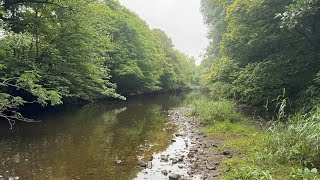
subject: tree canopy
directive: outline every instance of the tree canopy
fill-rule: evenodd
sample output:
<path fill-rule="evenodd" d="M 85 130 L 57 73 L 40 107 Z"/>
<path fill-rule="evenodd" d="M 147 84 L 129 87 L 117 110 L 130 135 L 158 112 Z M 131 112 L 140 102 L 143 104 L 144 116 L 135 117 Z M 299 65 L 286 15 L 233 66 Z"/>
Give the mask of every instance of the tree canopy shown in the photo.
<path fill-rule="evenodd" d="M 208 87 L 225 96 L 234 97 L 244 102 L 255 104 L 260 104 L 264 103 L 268 100 L 273 100 L 282 94 L 283 89 L 286 89 L 286 94 L 291 100 L 297 104 L 308 99 L 314 100 L 319 95 L 318 86 L 319 69 L 320 15 L 320 2 L 316 0 L 300 0 L 296 1 L 286 0 L 259 0 L 255 1 L 249 0 L 231 0 L 227 1 L 215 0 L 202 0 L 202 11 L 205 17 L 205 21 L 210 30 L 209 36 L 211 43 L 207 50 L 207 53 L 202 65 L 205 68 L 205 82 Z"/>
<path fill-rule="evenodd" d="M 22 105 L 28 102 L 37 102 L 45 106 L 49 101 L 53 105 L 60 104 L 69 99 L 81 99 L 89 101 L 104 98 L 116 98 L 125 99 L 124 95 L 131 94 L 148 93 L 160 91 L 178 90 L 188 88 L 194 79 L 194 59 L 174 49 L 171 39 L 162 31 L 157 29 L 153 30 L 135 14 L 113 0 L 67 0 L 63 1 L 53 0 L 2 0 L 0 12 L 1 29 L 3 30 L 0 41 L 0 76 L 1 80 L 0 85 L 1 100 L 0 105 L 0 117 L 11 119 L 16 119 L 16 110 Z"/>

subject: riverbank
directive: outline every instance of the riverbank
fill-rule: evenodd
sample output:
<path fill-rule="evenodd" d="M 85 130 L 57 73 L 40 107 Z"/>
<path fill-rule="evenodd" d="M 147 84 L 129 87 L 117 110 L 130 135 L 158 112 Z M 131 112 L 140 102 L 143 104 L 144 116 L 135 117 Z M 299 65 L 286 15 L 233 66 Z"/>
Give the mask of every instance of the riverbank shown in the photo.
<path fill-rule="evenodd" d="M 227 159 L 222 160 L 221 164 L 223 175 L 221 179 L 304 179 L 320 179 L 319 168 L 320 170 L 320 155 L 319 151 L 320 145 L 320 141 L 319 137 L 320 133 L 320 112 L 318 108 L 306 114 L 301 114 L 289 115 L 284 112 L 280 112 L 282 116 L 280 120 L 264 120 L 260 121 L 256 116 L 245 115 L 236 102 L 223 99 L 218 100 L 203 98 L 198 98 L 191 101 L 193 109 L 191 114 L 197 116 L 198 123 L 203 124 L 203 129 L 206 134 L 218 140 L 221 140 L 221 144 L 217 147 L 213 148 L 213 151 L 220 152 L 228 149 L 232 155 Z"/>
<path fill-rule="evenodd" d="M 220 165 L 222 161 L 233 156 L 229 150 L 220 151 L 213 149 L 221 145 L 222 141 L 212 136 L 207 136 L 203 131 L 204 126 L 199 124 L 195 116 L 188 116 L 191 114 L 192 108 L 188 107 L 181 107 L 176 109 L 169 111 L 169 115 L 173 122 L 178 128 L 172 140 L 172 144 L 163 152 L 153 155 L 152 160 L 145 164 L 146 168 L 137 175 L 136 179 L 169 179 L 176 180 L 181 179 L 188 180 L 207 179 L 209 180 L 220 179 L 223 171 Z"/>
<path fill-rule="evenodd" d="M 169 111 L 169 115 L 172 121 L 178 129 L 172 140 L 172 143 L 166 151 L 154 155 L 152 160 L 149 161 L 146 169 L 139 173 L 136 179 L 184 179 L 188 180 L 207 179 L 288 179 L 320 179 L 318 168 L 319 168 L 319 140 L 320 128 L 319 124 L 320 110 L 304 115 L 287 116 L 286 123 L 278 121 L 260 122 L 246 115 L 239 110 L 239 106 L 234 102 L 227 100 L 221 100 L 217 101 L 206 99 L 197 99 L 192 101 L 192 106 L 188 107 L 182 107 Z"/>

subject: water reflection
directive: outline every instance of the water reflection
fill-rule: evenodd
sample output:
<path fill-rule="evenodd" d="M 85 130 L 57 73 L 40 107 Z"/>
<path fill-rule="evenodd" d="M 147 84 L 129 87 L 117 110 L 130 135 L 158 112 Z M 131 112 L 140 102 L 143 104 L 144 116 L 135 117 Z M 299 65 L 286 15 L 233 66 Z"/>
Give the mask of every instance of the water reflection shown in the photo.
<path fill-rule="evenodd" d="M 0 175 L 6 178 L 10 177 L 14 178 L 19 177 L 22 179 L 131 179 L 141 170 L 136 167 L 137 156 L 149 157 L 155 152 L 163 151 L 169 144 L 174 130 L 172 126 L 168 121 L 166 111 L 171 108 L 180 104 L 186 96 L 181 95 L 168 95 L 136 97 L 132 98 L 125 102 L 111 103 L 97 103 L 84 106 L 80 108 L 74 107 L 70 107 L 36 116 L 36 118 L 42 119 L 43 123 L 31 124 L 19 124 L 15 126 L 13 131 L 7 130 L 7 126 L 0 126 Z"/>

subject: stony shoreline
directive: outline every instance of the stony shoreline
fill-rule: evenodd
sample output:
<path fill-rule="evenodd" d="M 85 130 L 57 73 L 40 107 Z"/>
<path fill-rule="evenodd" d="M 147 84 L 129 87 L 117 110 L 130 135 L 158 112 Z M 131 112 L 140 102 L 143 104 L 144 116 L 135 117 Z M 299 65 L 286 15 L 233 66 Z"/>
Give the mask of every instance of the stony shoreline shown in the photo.
<path fill-rule="evenodd" d="M 186 115 L 191 111 L 191 108 L 183 107 L 169 111 L 169 116 L 174 124 L 179 128 L 171 141 L 172 143 L 165 151 L 153 155 L 153 156 L 148 163 L 142 164 L 138 162 L 139 166 L 143 165 L 146 169 L 139 173 L 136 178 L 137 180 L 144 179 L 161 180 L 165 179 L 174 180 L 200 180 L 205 179 L 209 180 L 220 179 L 223 171 L 220 166 L 222 160 L 228 158 L 232 157 L 231 153 L 227 150 L 220 152 L 218 152 L 213 149 L 221 144 L 221 140 L 216 139 L 213 137 L 208 136 L 203 133 L 203 126 L 198 123 L 195 117 Z"/>

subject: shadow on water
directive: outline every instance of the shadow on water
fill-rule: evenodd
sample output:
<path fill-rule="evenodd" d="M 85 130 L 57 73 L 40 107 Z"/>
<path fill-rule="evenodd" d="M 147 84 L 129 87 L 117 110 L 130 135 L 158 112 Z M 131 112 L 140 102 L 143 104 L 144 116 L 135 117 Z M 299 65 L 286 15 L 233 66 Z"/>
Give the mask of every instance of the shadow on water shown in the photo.
<path fill-rule="evenodd" d="M 35 179 L 131 179 L 142 169 L 136 168 L 137 156 L 142 156 L 149 157 L 156 152 L 163 151 L 170 144 L 170 140 L 174 131 L 173 125 L 169 123 L 166 112 L 171 108 L 179 106 L 187 96 L 184 94 L 160 95 L 130 97 L 126 102 L 118 102 L 108 103 L 102 102 L 90 104 L 82 107 L 73 106 L 53 111 L 49 111 L 44 114 L 39 113 L 33 117 L 36 119 L 41 119 L 42 123 L 20 123 L 14 126 L 13 130 L 8 130 L 7 124 L 0 124 L 0 177 L 8 178 Z"/>

